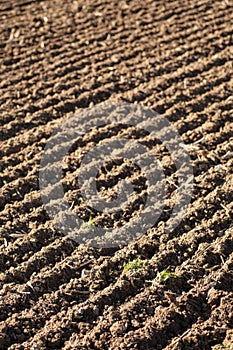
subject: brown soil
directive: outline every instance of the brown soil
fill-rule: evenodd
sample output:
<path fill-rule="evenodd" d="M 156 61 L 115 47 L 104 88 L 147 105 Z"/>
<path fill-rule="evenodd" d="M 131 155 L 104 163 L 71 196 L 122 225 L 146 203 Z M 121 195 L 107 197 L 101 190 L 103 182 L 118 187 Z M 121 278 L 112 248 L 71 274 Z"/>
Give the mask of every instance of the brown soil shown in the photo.
<path fill-rule="evenodd" d="M 0 349 L 85 349 L 143 349 L 185 350 L 233 349 L 233 196 L 232 192 L 233 176 L 233 7 L 230 0 L 173 0 L 168 2 L 161 0 L 78 0 L 28 0 L 2 0 L 0 6 L 1 41 L 0 46 L 1 73 L 0 90 L 1 129 L 0 170 L 0 217 L 1 229 L 0 245 Z M 190 153 L 195 177 L 192 201 L 180 225 L 168 234 L 163 231 L 170 214 L 176 189 L 174 167 L 166 150 L 157 148 L 157 153 L 169 182 L 168 191 L 170 198 L 156 226 L 137 240 L 125 247 L 108 251 L 80 245 L 64 236 L 53 226 L 42 204 L 39 189 L 38 175 L 42 151 L 53 130 L 72 114 L 103 101 L 128 101 L 152 108 L 167 118 L 179 132 Z M 68 201 L 74 204 L 74 210 L 84 218 L 95 215 L 106 225 L 113 225 L 116 219 L 106 221 L 77 200 L 78 193 L 74 183 L 76 163 L 73 149 L 67 158 L 69 172 L 64 170 L 64 184 Z M 100 185 L 110 191 L 118 174 L 130 178 L 141 194 L 145 188 L 145 181 L 131 164 L 119 164 L 99 174 Z M 125 272 L 123 263 L 138 257 L 144 261 L 145 269 Z M 166 284 L 154 280 L 158 273 L 168 267 L 178 278 L 170 278 Z M 122 220 L 130 220 L 133 209 L 137 210 L 141 200 L 140 195 Z M 91 133 L 85 137 L 85 148 L 92 145 L 97 134 Z M 134 129 L 119 129 L 115 133 L 134 134 Z M 96 130 L 103 135 L 108 136 L 108 132 Z M 152 143 L 144 134 L 145 142 Z"/>

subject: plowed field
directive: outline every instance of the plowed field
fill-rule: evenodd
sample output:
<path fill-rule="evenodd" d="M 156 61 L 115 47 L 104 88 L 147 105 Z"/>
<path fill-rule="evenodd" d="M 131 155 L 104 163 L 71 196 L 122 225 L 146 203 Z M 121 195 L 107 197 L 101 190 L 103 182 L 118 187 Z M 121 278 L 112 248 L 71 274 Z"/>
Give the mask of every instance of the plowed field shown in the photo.
<path fill-rule="evenodd" d="M 0 7 L 1 40 L 0 45 L 0 225 L 0 349 L 36 350 L 51 349 L 116 350 L 125 349 L 160 350 L 188 350 L 233 349 L 233 70 L 233 3 L 229 0 L 110 0 L 28 0 L 1 0 Z M 78 244 L 57 230 L 42 204 L 38 177 L 42 152 L 50 136 L 59 125 L 73 114 L 104 101 L 136 103 L 154 110 L 168 119 L 179 133 L 189 152 L 194 172 L 194 187 L 191 202 L 180 224 L 170 233 L 165 232 L 164 226 L 170 214 L 176 189 L 176 172 L 165 149 L 157 153 L 167 178 L 169 196 L 165 208 L 156 225 L 139 238 L 126 246 L 107 250 Z M 117 164 L 115 168 L 110 167 L 109 174 L 103 174 L 103 184 L 111 193 L 112 182 L 119 174 L 130 179 L 143 190 L 144 182 L 132 165 Z M 92 212 L 77 200 L 76 188 L 68 184 L 76 165 L 72 152 L 69 156 L 71 171 L 63 176 L 67 197 L 74 210 L 87 220 Z M 141 268 L 127 270 L 124 264 L 135 259 L 142 263 Z M 96 134 L 85 135 L 85 145 L 91 147 Z M 169 274 L 166 281 L 161 278 L 164 269 Z M 124 130 L 125 134 L 134 134 L 133 128 Z M 109 132 L 98 131 L 102 136 L 109 137 Z M 116 135 L 123 131 L 119 128 L 114 131 Z"/>

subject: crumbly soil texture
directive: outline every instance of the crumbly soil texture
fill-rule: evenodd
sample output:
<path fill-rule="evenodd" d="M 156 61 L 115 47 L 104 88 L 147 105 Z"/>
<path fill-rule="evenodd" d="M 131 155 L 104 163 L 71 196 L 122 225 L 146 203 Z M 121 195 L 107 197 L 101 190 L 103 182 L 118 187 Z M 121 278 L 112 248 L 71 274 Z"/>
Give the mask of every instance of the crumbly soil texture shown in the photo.
<path fill-rule="evenodd" d="M 123 349 L 162 350 L 192 350 L 233 349 L 233 172 L 233 6 L 231 0 L 110 0 L 2 0 L 0 6 L 0 188 L 0 349 L 29 350 L 61 349 L 68 350 L 118 350 Z M 111 200 L 116 194 L 116 186 L 119 179 L 131 182 L 134 190 L 132 200 L 125 210 L 116 214 L 106 215 L 86 204 L 78 187 L 77 173 L 82 155 L 103 140 L 125 136 L 140 141 L 153 151 L 162 166 L 166 180 L 166 201 L 162 212 L 154 226 L 127 244 L 107 249 L 75 241 L 57 229 L 44 207 L 39 186 L 39 173 L 41 157 L 52 133 L 74 114 L 96 105 L 109 102 L 137 104 L 163 115 L 179 133 L 190 156 L 194 177 L 192 199 L 179 225 L 172 232 L 165 229 L 177 197 L 177 170 L 166 147 L 135 126 L 118 125 L 93 128 L 71 147 L 65 159 L 62 179 L 65 196 L 73 212 L 85 221 L 91 235 L 93 224 L 110 228 L 128 223 L 140 214 L 147 197 L 147 183 L 144 172 L 132 162 L 119 158 L 106 163 L 99 169 L 96 179 L 97 189 L 101 197 Z M 127 269 L 125 264 L 136 259 L 138 269 Z"/>

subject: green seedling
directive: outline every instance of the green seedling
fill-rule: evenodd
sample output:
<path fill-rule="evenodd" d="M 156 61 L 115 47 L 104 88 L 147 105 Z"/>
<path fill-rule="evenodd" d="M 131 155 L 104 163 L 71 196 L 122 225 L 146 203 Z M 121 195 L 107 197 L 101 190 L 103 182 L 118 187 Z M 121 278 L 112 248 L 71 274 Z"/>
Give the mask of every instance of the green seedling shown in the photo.
<path fill-rule="evenodd" d="M 169 267 L 160 272 L 157 272 L 157 275 L 155 279 L 158 283 L 165 284 L 166 284 L 169 279 L 172 278 L 178 278 L 179 276 L 175 274 L 170 272 Z"/>
<path fill-rule="evenodd" d="M 124 271 L 137 270 L 144 268 L 145 268 L 143 261 L 139 258 L 135 259 L 131 261 L 129 259 L 127 263 L 124 263 Z"/>
<path fill-rule="evenodd" d="M 82 227 L 89 230 L 89 231 L 93 232 L 95 228 L 95 221 L 96 219 L 91 217 L 90 215 L 88 222 L 86 222 L 82 223 L 81 227 Z"/>

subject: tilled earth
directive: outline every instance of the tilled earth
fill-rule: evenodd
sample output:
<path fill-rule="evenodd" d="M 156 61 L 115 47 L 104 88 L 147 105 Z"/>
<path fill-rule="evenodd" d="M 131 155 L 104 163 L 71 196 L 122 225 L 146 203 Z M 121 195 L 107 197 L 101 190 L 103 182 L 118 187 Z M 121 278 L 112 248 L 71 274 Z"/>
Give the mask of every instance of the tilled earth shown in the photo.
<path fill-rule="evenodd" d="M 0 110 L 1 139 L 0 208 L 1 237 L 0 284 L 0 349 L 26 349 L 30 350 L 49 349 L 151 349 L 233 349 L 233 230 L 232 226 L 233 204 L 233 167 L 233 6 L 231 0 L 175 0 L 167 2 L 163 0 L 85 0 L 21 1 L 2 0 L 0 5 L 1 51 Z M 168 119 L 181 136 L 191 157 L 194 174 L 194 188 L 191 203 L 182 221 L 174 231 L 166 234 L 164 227 L 173 206 L 177 188 L 176 171 L 167 150 L 154 144 L 146 135 L 136 135 L 152 145 L 163 167 L 167 180 L 168 197 L 165 208 L 156 225 L 135 241 L 124 247 L 109 250 L 80 245 L 57 230 L 44 209 L 40 194 L 38 176 L 42 152 L 52 132 L 74 113 L 104 101 L 136 103 L 153 109 Z M 80 151 L 78 146 L 70 151 L 63 179 L 67 198 L 74 211 L 86 220 L 96 214 L 82 202 L 75 184 L 75 170 L 78 163 L 76 155 L 91 147 L 100 133 L 100 139 L 124 134 L 130 136 L 137 134 L 136 128 L 96 129 L 86 134 Z M 118 177 L 130 179 L 138 189 L 138 198 L 145 189 L 145 179 L 134 165 L 119 161 L 99 171 L 99 182 L 110 195 Z M 142 269 L 125 271 L 124 264 L 137 258 L 143 261 Z M 166 283 L 156 276 L 166 268 L 172 273 Z M 133 209 L 138 210 L 136 199 L 124 220 L 131 220 Z"/>

